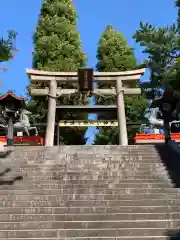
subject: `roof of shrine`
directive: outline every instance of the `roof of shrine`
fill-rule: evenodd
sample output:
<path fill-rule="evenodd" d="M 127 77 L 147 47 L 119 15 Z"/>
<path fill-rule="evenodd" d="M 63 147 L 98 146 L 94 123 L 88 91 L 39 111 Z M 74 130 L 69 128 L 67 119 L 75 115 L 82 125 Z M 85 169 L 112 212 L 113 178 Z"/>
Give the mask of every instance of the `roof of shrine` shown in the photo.
<path fill-rule="evenodd" d="M 8 92 L 0 96 L 0 100 L 3 100 L 9 96 L 10 96 L 15 99 L 21 101 L 25 101 L 23 97 L 19 97 L 14 94 L 13 91 L 9 90 Z"/>

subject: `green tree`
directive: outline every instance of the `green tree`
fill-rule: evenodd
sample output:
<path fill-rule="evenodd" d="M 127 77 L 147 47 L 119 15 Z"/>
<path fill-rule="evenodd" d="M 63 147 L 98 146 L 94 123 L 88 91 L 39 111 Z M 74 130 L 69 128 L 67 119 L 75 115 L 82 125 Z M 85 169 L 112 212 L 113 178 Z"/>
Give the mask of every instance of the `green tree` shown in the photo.
<path fill-rule="evenodd" d="M 176 0 L 175 5 L 178 9 L 178 13 L 177 24 L 173 24 L 169 26 L 163 27 L 156 27 L 148 23 L 144 23 L 140 22 L 140 29 L 136 31 L 133 37 L 144 49 L 143 51 L 148 57 L 150 73 L 150 82 L 143 85 L 144 89 L 148 91 L 149 98 L 154 98 L 154 92 L 158 92 L 160 89 L 162 93 L 166 89 L 170 88 L 180 92 L 180 80 L 179 82 L 180 74 L 180 40 L 179 36 L 180 30 L 180 1 Z"/>
<path fill-rule="evenodd" d="M 97 51 L 97 60 L 98 58 L 97 66 L 97 70 L 105 72 L 108 71 L 123 71 L 130 70 L 138 68 L 138 65 L 132 49 L 129 46 L 126 39 L 120 31 L 116 31 L 111 25 L 108 25 L 105 30 L 100 39 Z M 125 103 L 126 117 L 127 121 L 136 121 L 141 120 L 144 111 L 147 105 L 147 100 L 145 100 L 143 96 L 125 96 Z M 118 140 L 118 129 L 115 127 L 111 128 L 107 127 L 102 127 L 95 137 L 94 144 L 117 144 Z M 105 105 L 110 104 L 116 104 L 116 97 L 114 96 L 102 97 L 104 96 L 96 96 L 96 103 Z M 114 114 L 109 114 L 105 113 L 98 116 L 99 119 L 113 119 L 118 117 Z M 99 88 L 110 88 L 116 85 L 110 82 L 103 84 L 99 84 Z M 134 137 L 135 131 L 132 127 L 128 127 L 128 137 L 130 138 Z M 126 84 L 126 86 L 139 87 L 139 83 L 132 83 L 130 84 Z"/>
<path fill-rule="evenodd" d="M 3 36 L 0 40 L 0 62 L 5 62 L 13 58 L 14 54 L 15 51 L 17 50 L 15 46 L 15 42 L 17 33 L 12 30 L 8 31 L 8 36 L 6 40 Z"/>
<path fill-rule="evenodd" d="M 175 3 L 178 10 L 178 17 L 177 21 L 178 31 L 178 48 L 177 48 L 179 51 L 180 47 L 180 0 L 177 0 Z M 179 56 L 177 62 L 176 67 L 177 75 L 177 79 L 180 79 L 180 58 Z"/>
<path fill-rule="evenodd" d="M 176 0 L 175 3 L 175 5 L 178 9 L 178 16 L 177 21 L 179 32 L 180 34 L 180 0 Z"/>
<path fill-rule="evenodd" d="M 175 3 L 176 7 L 178 7 L 178 15 L 177 24 L 173 24 L 169 26 L 163 27 L 155 27 L 148 23 L 144 23 L 140 22 L 140 29 L 136 31 L 133 37 L 144 49 L 144 53 L 148 55 L 149 66 L 150 72 L 150 82 L 143 85 L 143 87 L 148 98 L 152 100 L 158 95 L 159 96 L 164 92 L 168 92 L 179 95 L 180 87 L 180 63 L 179 59 L 180 55 L 179 56 L 180 43 L 179 39 L 180 25 L 180 21 L 179 17 L 180 11 L 180 1 L 178 0 Z M 152 107 L 156 106 L 156 103 L 153 101 Z M 171 129 L 166 129 L 169 131 Z"/>
<path fill-rule="evenodd" d="M 87 56 L 82 51 L 81 46 L 81 42 L 79 34 L 77 31 L 76 22 L 77 16 L 72 0 L 44 0 L 42 5 L 38 23 L 33 39 L 34 41 L 33 68 L 41 70 L 54 71 L 77 71 L 78 68 L 86 65 Z M 61 138 L 61 142 L 65 144 L 84 144 L 85 141 L 84 136 L 86 128 L 60 128 Z M 47 101 L 42 100 L 31 97 L 28 105 L 30 110 L 34 112 L 31 121 L 36 122 L 46 122 L 46 114 L 45 110 L 47 107 Z M 79 95 L 74 96 L 60 97 L 57 102 L 58 105 L 63 104 L 75 105 L 74 104 L 80 105 L 89 103 L 87 97 L 81 99 Z M 67 113 L 61 113 L 61 119 L 87 119 L 87 114 Z M 68 84 L 60 86 L 62 87 L 75 88 L 72 84 L 68 83 Z"/>
<path fill-rule="evenodd" d="M 144 49 L 142 53 L 146 53 L 148 55 L 149 67 L 151 73 L 150 77 L 150 81 L 148 84 L 144 84 L 144 89 L 149 89 L 150 96 L 152 99 L 155 95 L 151 93 L 159 90 L 164 90 L 170 87 L 177 90 L 180 90 L 179 72 L 180 66 L 179 56 L 180 42 L 179 34 L 180 32 L 180 0 L 176 0 L 175 5 L 178 9 L 178 13 L 177 24 L 173 24 L 169 26 L 163 27 L 156 27 L 148 23 L 144 23 L 140 22 L 140 29 L 136 31 L 133 37 Z"/>
<path fill-rule="evenodd" d="M 177 31 L 177 27 L 174 23 L 172 26 L 157 28 L 147 23 L 143 24 L 141 21 L 140 25 L 140 29 L 136 31 L 133 37 L 144 49 L 143 52 L 147 54 L 149 63 L 150 75 L 150 82 L 145 84 L 144 83 L 144 88 L 151 89 L 153 92 L 156 91 L 162 90 L 170 86 L 174 88 L 179 88 L 180 86 L 177 80 L 176 75 L 177 59 L 179 58 L 178 54 L 178 44 Z M 150 90 L 150 94 L 153 98 L 153 95 Z"/>

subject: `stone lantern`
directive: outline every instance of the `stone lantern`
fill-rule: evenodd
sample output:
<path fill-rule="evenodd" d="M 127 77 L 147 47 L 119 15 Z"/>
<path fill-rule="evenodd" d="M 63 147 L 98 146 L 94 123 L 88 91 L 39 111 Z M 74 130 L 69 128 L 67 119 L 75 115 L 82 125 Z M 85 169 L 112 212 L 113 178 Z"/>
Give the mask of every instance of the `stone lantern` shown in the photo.
<path fill-rule="evenodd" d="M 8 125 L 7 138 L 7 144 L 8 146 L 12 146 L 13 145 L 14 131 L 14 122 L 16 119 L 18 114 L 18 110 L 24 108 L 25 108 L 25 102 L 24 98 L 20 97 L 18 97 L 11 91 L 9 91 L 5 94 L 0 96 L 0 113 L 2 118 L 6 119 Z"/>

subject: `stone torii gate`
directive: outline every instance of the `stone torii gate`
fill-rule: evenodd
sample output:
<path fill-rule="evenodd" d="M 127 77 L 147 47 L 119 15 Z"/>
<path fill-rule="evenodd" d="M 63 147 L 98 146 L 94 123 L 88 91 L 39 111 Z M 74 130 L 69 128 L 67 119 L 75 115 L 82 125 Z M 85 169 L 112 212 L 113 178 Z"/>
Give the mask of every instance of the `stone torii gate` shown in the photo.
<path fill-rule="evenodd" d="M 27 73 L 30 79 L 31 83 L 37 83 L 39 82 L 49 84 L 50 87 L 41 89 L 35 88 L 31 88 L 31 96 L 49 96 L 48 105 L 48 112 L 46 133 L 45 144 L 47 146 L 53 146 L 54 140 L 55 119 L 56 111 L 56 98 L 61 96 L 66 95 L 74 94 L 81 91 L 80 89 L 62 89 L 57 87 L 57 82 L 63 83 L 78 82 L 79 77 L 78 72 L 53 72 L 45 71 L 30 69 L 26 69 L 26 73 Z M 128 145 L 128 141 L 127 132 L 125 111 L 124 100 L 124 94 L 129 95 L 141 95 L 141 88 L 128 88 L 124 87 L 124 84 L 134 81 L 138 81 L 143 74 L 144 76 L 145 69 L 141 69 L 121 72 L 93 72 L 89 75 L 88 69 L 84 68 L 84 77 L 86 76 L 91 81 L 103 82 L 104 81 L 112 82 L 116 81 L 116 88 L 108 89 L 100 89 L 96 88 L 91 90 L 91 94 L 112 95 L 117 95 L 117 114 L 118 118 L 119 138 L 119 145 Z M 96 106 L 91 106 L 91 108 L 97 108 L 101 109 L 103 107 L 103 111 L 105 106 Z M 79 109 L 83 106 L 73 106 L 73 108 L 77 108 Z M 84 80 L 87 81 L 87 79 Z"/>

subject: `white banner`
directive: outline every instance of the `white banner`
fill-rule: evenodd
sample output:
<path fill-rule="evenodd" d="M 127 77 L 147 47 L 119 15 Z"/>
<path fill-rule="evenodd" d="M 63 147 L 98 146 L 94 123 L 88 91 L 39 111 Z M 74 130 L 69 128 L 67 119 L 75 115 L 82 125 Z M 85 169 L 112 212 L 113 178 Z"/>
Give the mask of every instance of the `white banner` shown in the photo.
<path fill-rule="evenodd" d="M 99 126 L 99 127 L 103 126 L 102 127 L 114 126 L 112 127 L 118 126 L 118 121 L 116 120 L 62 120 L 64 121 L 60 121 L 59 124 L 60 127 L 71 127 L 75 126 L 80 127 L 78 126 L 87 127 L 91 126 L 94 127 Z"/>

